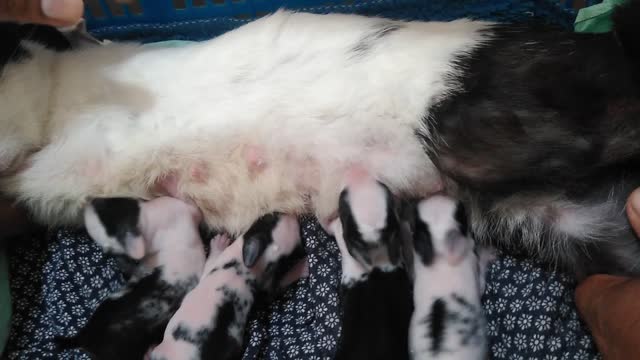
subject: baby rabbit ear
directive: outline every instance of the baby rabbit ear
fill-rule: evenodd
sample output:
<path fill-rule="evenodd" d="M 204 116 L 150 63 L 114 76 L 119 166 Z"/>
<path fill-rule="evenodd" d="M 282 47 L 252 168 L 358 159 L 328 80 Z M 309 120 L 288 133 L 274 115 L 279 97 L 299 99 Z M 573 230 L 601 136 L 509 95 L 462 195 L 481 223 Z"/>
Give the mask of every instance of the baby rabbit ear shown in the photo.
<path fill-rule="evenodd" d="M 254 266 L 267 247 L 273 240 L 271 236 L 273 230 L 280 220 L 280 213 L 271 213 L 261 217 L 254 222 L 243 236 L 243 261 L 245 266 L 250 268 Z"/>
<path fill-rule="evenodd" d="M 244 265 L 249 268 L 253 267 L 257 262 L 260 257 L 264 252 L 266 248 L 269 240 L 260 235 L 262 234 L 255 234 L 255 235 L 244 238 L 243 248 L 242 252 Z"/>
<path fill-rule="evenodd" d="M 458 229 L 452 230 L 446 234 L 445 243 L 445 249 L 448 262 L 452 265 L 458 264 L 472 250 L 473 242 L 468 236 L 469 227 L 468 220 L 468 214 L 462 202 L 458 201 L 456 204 L 456 209 L 454 215 L 455 219 L 458 224 Z"/>
<path fill-rule="evenodd" d="M 435 256 L 435 251 L 432 237 L 427 224 L 424 224 L 421 220 L 417 224 L 425 226 L 417 226 L 413 234 L 413 248 L 418 256 L 419 260 L 425 266 L 430 266 L 434 262 Z"/>
<path fill-rule="evenodd" d="M 469 215 L 464 205 L 460 200 L 456 204 L 456 210 L 454 215 L 455 219 L 458 223 L 460 231 L 464 236 L 467 236 L 469 231 Z"/>

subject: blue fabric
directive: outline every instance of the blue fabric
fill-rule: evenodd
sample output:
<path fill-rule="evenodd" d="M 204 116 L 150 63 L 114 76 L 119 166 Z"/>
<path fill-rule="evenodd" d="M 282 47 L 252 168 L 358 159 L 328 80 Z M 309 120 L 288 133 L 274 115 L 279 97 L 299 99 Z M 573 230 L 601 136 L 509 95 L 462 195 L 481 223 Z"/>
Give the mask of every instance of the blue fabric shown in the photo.
<path fill-rule="evenodd" d="M 286 292 L 282 297 L 265 309 L 259 312 L 249 323 L 249 345 L 244 358 L 248 359 L 331 359 L 334 353 L 340 330 L 338 295 L 338 288 L 340 277 L 340 260 L 339 251 L 334 240 L 328 237 L 316 222 L 308 219 L 302 222 L 302 236 L 309 261 L 310 276 L 300 281 Z"/>
<path fill-rule="evenodd" d="M 229 20 L 234 19 L 244 21 L 248 21 L 281 8 L 318 12 L 354 11 L 363 12 L 369 11 L 378 6 L 383 6 L 395 8 L 408 7 L 426 7 L 431 6 L 439 12 L 431 11 L 429 14 L 450 16 L 452 9 L 443 5 L 458 6 L 462 11 L 487 16 L 498 12 L 505 19 L 505 5 L 511 9 L 506 12 L 519 16 L 523 16 L 516 11 L 524 3 L 500 1 L 491 2 L 470 1 L 414 0 L 252 0 L 201 1 L 199 5 L 191 1 L 183 1 L 183 6 L 176 5 L 177 1 L 141 1 L 139 9 L 131 9 L 126 5 L 117 5 L 109 6 L 105 4 L 106 0 L 99 0 L 104 4 L 99 12 L 94 6 L 88 6 L 85 12 L 90 30 L 108 27 L 124 27 L 134 24 L 167 24 L 182 23 L 214 18 Z M 578 3 L 584 6 L 588 6 L 599 1 L 591 0 L 574 1 L 570 0 L 545 0 L 537 2 L 536 9 L 549 4 L 555 7 L 572 11 L 574 6 Z M 123 10 L 119 15 L 115 7 L 119 7 Z"/>
<path fill-rule="evenodd" d="M 89 359 L 86 355 L 77 350 L 60 352 L 52 342 L 54 336 L 74 334 L 83 325 L 102 299 L 122 286 L 122 279 L 112 259 L 106 257 L 83 231 L 60 230 L 50 239 L 35 239 L 21 243 L 10 250 L 11 289 L 14 296 L 14 317 L 5 359 Z M 520 261 L 504 255 L 489 268 L 486 293 L 483 300 L 488 319 L 491 352 L 494 359 L 525 359 L 548 360 L 575 359 L 582 360 L 599 358 L 588 331 L 579 320 L 573 301 L 574 282 L 560 274 L 544 272 L 532 262 Z M 326 235 L 315 220 L 305 219 L 302 223 L 302 234 L 309 258 L 310 276 L 297 282 L 274 302 L 253 313 L 247 328 L 247 348 L 243 359 L 331 359 L 340 335 L 340 311 L 337 292 L 340 275 L 340 255 L 334 240 Z"/>
<path fill-rule="evenodd" d="M 599 355 L 588 330 L 581 321 L 576 310 L 573 298 L 576 282 L 564 274 L 543 271 L 539 265 L 532 261 L 521 260 L 508 256 L 502 256 L 488 269 L 487 286 L 483 301 L 484 308 L 487 315 L 491 354 L 493 359 L 510 359 L 579 360 L 598 359 Z"/>
<path fill-rule="evenodd" d="M 364 0 L 348 5 L 337 5 L 297 8 L 290 5 L 286 8 L 316 13 L 351 13 L 380 16 L 406 20 L 450 20 L 465 16 L 480 19 L 502 21 L 518 21 L 534 19 L 545 21 L 571 30 L 575 16 L 575 10 L 560 5 L 560 0 L 527 0 L 517 1 L 475 0 Z M 88 20 L 88 26 L 96 37 L 123 40 L 134 40 L 148 42 L 162 41 L 171 39 L 184 40 L 204 40 L 218 35 L 247 23 L 251 19 L 240 19 L 232 17 L 217 17 L 194 20 L 167 22 L 147 22 L 135 24 L 107 26 Z"/>
<path fill-rule="evenodd" d="M 9 249 L 9 266 L 11 290 L 13 298 L 13 314 L 11 331 L 4 358 L 13 359 L 74 359 L 83 358 L 78 350 L 64 354 L 58 351 L 52 341 L 54 336 L 75 332 L 84 325 L 93 311 L 106 296 L 120 288 L 123 281 L 115 266 L 115 262 L 104 255 L 96 244 L 83 231 L 59 230 L 50 238 L 25 239 Z"/>
<path fill-rule="evenodd" d="M 60 353 L 52 343 L 53 336 L 75 333 L 84 323 L 101 300 L 122 285 L 122 279 L 112 260 L 104 256 L 83 231 L 60 229 L 50 238 L 22 242 L 9 251 L 14 313 L 9 341 L 4 358 L 11 359 L 88 359 L 78 351 Z M 574 282 L 560 274 L 544 272 L 534 263 L 503 256 L 490 267 L 484 303 L 488 318 L 492 359 L 597 359 L 598 355 L 587 330 L 578 318 L 573 300 Z M 248 324 L 246 359 L 331 359 L 340 331 L 337 286 L 340 275 L 339 254 L 334 242 L 322 231 L 316 222 L 308 219 L 303 222 L 303 236 L 310 259 L 310 277 L 300 281 L 265 309 L 255 312 Z M 338 6 L 304 9 L 309 11 L 357 13 L 403 19 L 446 20 L 462 16 L 505 21 L 541 18 L 570 29 L 575 13 L 557 5 L 558 1 L 432 0 L 373 0 L 359 2 L 351 6 Z M 134 39 L 149 42 L 169 40 L 200 40 L 221 34 L 247 22 L 232 17 L 183 22 L 94 28 L 95 35 L 112 39 Z"/>

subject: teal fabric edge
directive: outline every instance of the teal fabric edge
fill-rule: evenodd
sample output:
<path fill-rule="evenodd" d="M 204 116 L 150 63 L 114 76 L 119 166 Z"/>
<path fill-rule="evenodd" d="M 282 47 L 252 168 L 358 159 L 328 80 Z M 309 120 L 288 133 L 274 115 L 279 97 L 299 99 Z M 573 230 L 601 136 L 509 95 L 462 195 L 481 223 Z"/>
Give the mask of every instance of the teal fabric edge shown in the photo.
<path fill-rule="evenodd" d="M 2 354 L 7 342 L 11 324 L 12 305 L 11 300 L 11 296 L 9 280 L 9 275 L 8 260 L 5 247 L 0 246 L 0 355 Z"/>
<path fill-rule="evenodd" d="M 578 12 L 574 22 L 574 31 L 581 33 L 606 33 L 612 31 L 613 23 L 611 17 L 616 7 L 626 2 L 628 0 L 603 0 L 602 2 L 597 4 L 580 9 Z"/>
<path fill-rule="evenodd" d="M 196 41 L 176 40 L 167 40 L 169 41 L 164 41 L 149 43 L 142 45 L 145 47 L 152 48 L 156 48 L 156 47 L 160 48 L 179 47 L 194 43 Z"/>

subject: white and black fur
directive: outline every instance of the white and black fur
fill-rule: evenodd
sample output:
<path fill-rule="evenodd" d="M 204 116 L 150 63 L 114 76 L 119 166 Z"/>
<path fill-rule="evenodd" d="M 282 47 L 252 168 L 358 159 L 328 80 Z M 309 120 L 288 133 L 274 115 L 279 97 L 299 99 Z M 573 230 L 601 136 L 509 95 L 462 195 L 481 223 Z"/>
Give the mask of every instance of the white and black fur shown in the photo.
<path fill-rule="evenodd" d="M 386 186 L 372 179 L 366 179 L 358 184 L 350 184 L 341 192 L 339 208 L 339 218 L 332 223 L 331 228 L 341 252 L 342 272 L 340 290 L 340 300 L 342 316 L 342 329 L 335 356 L 335 360 L 368 359 L 409 359 L 408 330 L 413 308 L 412 285 L 401 256 L 402 240 L 396 200 Z"/>
<path fill-rule="evenodd" d="M 162 192 L 195 201 L 210 226 L 241 234 L 260 215 L 274 211 L 294 214 L 312 212 L 326 225 L 336 213 L 341 180 L 349 167 L 362 166 L 387 185 L 394 195 L 421 198 L 444 188 L 447 193 L 463 199 L 471 214 L 471 229 L 477 240 L 524 252 L 581 276 L 596 272 L 639 274 L 640 245 L 625 219 L 624 202 L 631 190 L 640 184 L 637 168 L 640 107 L 638 73 L 640 62 L 636 22 L 640 19 L 640 1 L 632 0 L 614 15 L 614 32 L 605 34 L 581 34 L 544 27 L 495 23 L 463 19 L 450 22 L 406 22 L 341 14 L 318 15 L 280 11 L 211 40 L 181 48 L 151 49 L 132 44 L 115 44 L 58 54 L 24 42 L 32 57 L 4 67 L 0 81 L 0 109 L 11 109 L 0 114 L 0 165 L 10 169 L 29 153 L 35 152 L 16 175 L 5 178 L 1 189 L 28 206 L 37 218 L 49 224 L 77 224 L 86 199 L 97 196 L 153 197 Z"/>
<path fill-rule="evenodd" d="M 163 332 L 172 315 L 177 309 L 181 300 L 196 283 L 194 282 L 181 287 L 173 286 L 162 281 L 160 271 L 156 271 L 130 284 L 121 292 L 111 295 L 100 304 L 89 320 L 76 335 L 67 337 L 57 337 L 56 342 L 60 349 L 66 349 L 79 348 L 86 353 L 93 359 L 107 359 L 138 360 L 143 358 L 149 347 L 161 341 Z"/>
<path fill-rule="evenodd" d="M 488 345 L 486 321 L 481 301 L 485 280 L 485 272 L 494 255 L 489 248 L 476 248 L 467 231 L 467 216 L 463 205 L 440 194 L 416 203 L 409 212 L 411 228 L 414 258 L 414 284 L 413 289 L 414 309 L 409 330 L 410 358 L 414 360 L 485 360 L 488 355 Z"/>
<path fill-rule="evenodd" d="M 85 211 L 86 226 L 90 235 L 108 253 L 118 256 L 126 266 L 123 270 L 128 281 L 122 290 L 111 295 L 99 305 L 85 326 L 74 336 L 57 338 L 57 343 L 62 349 L 81 348 L 94 359 L 125 359 L 137 360 L 142 359 L 150 347 L 161 341 L 165 328 L 186 294 L 195 287 L 203 269 L 205 258 L 204 247 L 198 233 L 199 214 L 193 214 L 194 207 L 173 198 L 157 198 L 146 204 L 138 200 L 129 198 L 103 198 L 91 200 Z M 159 218 L 156 210 L 164 212 L 169 208 L 171 212 Z M 146 206 L 153 206 L 153 214 L 142 209 Z"/>
<path fill-rule="evenodd" d="M 288 260 L 294 258 L 302 251 L 299 226 L 295 217 L 278 214 L 268 214 L 256 220 L 246 233 L 220 252 L 216 260 L 208 261 L 199 283 L 185 298 L 165 330 L 163 341 L 149 353 L 150 360 L 240 359 L 242 355 L 246 322 L 255 303 L 260 296 L 272 295 L 285 272 L 283 268 Z"/>

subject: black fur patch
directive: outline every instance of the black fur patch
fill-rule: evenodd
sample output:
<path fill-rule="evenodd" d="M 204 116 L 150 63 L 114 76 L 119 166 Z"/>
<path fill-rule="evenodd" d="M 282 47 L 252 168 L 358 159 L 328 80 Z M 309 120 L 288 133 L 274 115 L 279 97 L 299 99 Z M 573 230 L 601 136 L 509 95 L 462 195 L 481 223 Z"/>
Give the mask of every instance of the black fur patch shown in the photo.
<path fill-rule="evenodd" d="M 400 221 L 395 198 L 388 187 L 385 184 L 378 182 L 383 188 L 385 193 L 387 209 L 386 210 L 387 216 L 385 225 L 381 233 L 381 241 L 386 245 L 390 262 L 395 265 L 399 263 L 402 257 L 402 242 L 400 238 Z"/>
<path fill-rule="evenodd" d="M 445 332 L 444 334 L 447 312 L 445 301 L 439 298 L 435 300 L 431 307 L 431 311 L 426 320 L 428 327 L 428 335 L 431 340 L 431 346 L 430 350 L 434 356 L 439 354 L 442 350 L 442 346 L 444 341 Z"/>
<path fill-rule="evenodd" d="M 210 241 L 208 241 L 217 235 L 221 233 L 220 232 L 212 228 L 205 222 L 200 222 L 198 225 L 198 230 L 203 244 L 208 251 L 210 251 L 209 247 L 210 243 Z"/>
<path fill-rule="evenodd" d="M 636 65 L 636 66 L 640 66 L 640 45 L 638 41 L 640 38 L 640 30 L 637 26 L 638 20 L 638 15 L 640 15 L 640 1 L 633 0 L 629 0 L 619 6 L 612 14 L 612 19 L 614 23 L 614 27 L 613 31 L 625 52 Z"/>
<path fill-rule="evenodd" d="M 52 50 L 59 51 L 65 51 L 71 49 L 71 45 L 62 33 L 53 27 L 49 26 L 0 22 L 0 39 L 2 39 L 2 44 L 0 47 L 0 70 L 8 63 L 18 62 L 22 60 L 28 59 L 32 56 L 25 47 L 21 45 L 22 41 L 26 40 L 34 42 Z"/>
<path fill-rule="evenodd" d="M 289 271 L 293 265 L 306 255 L 306 253 L 302 245 L 300 244 L 288 255 L 281 258 L 276 262 L 269 263 L 266 268 L 261 278 L 261 290 L 266 292 L 266 296 L 270 299 L 278 295 L 278 287 L 280 282 Z M 255 280 L 249 278 L 248 281 L 252 281 L 255 287 Z"/>
<path fill-rule="evenodd" d="M 222 268 L 226 270 L 227 269 L 231 268 L 238 269 L 240 265 L 240 264 L 237 260 L 233 260 L 229 262 L 225 264 L 224 264 Z"/>
<path fill-rule="evenodd" d="M 367 264 L 371 264 L 369 252 L 379 246 L 386 245 L 390 262 L 394 264 L 399 263 L 402 253 L 402 243 L 400 237 L 400 221 L 398 216 L 396 203 L 392 193 L 384 183 L 377 182 L 384 190 L 386 202 L 386 214 L 385 224 L 380 234 L 379 244 L 373 244 L 365 242 L 363 238 L 358 225 L 352 213 L 350 204 L 348 199 L 349 195 L 349 190 L 345 189 L 340 193 L 338 212 L 343 229 L 343 235 L 348 251 L 352 257 Z"/>
<path fill-rule="evenodd" d="M 468 55 L 461 55 L 456 62 L 459 73 L 450 77 L 451 84 L 462 90 L 439 102 L 428 111 L 432 122 L 424 122 L 437 137 L 430 139 L 424 137 L 427 147 L 435 151 L 433 157 L 440 169 L 457 181 L 480 188 L 507 192 L 527 185 L 537 187 L 550 184 L 565 185 L 567 181 L 587 176 L 595 170 L 614 162 L 623 161 L 637 156 L 640 144 L 627 144 L 625 140 L 637 139 L 640 133 L 635 121 L 640 115 L 638 83 L 630 75 L 634 67 L 611 34 L 581 34 L 533 26 L 496 26 L 492 31 L 494 40 Z M 632 146 L 622 149 L 621 144 Z"/>
<path fill-rule="evenodd" d="M 391 21 L 381 21 L 373 30 L 373 31 L 366 35 L 359 41 L 356 44 L 351 51 L 354 55 L 358 57 L 365 56 L 375 45 L 379 40 L 396 31 L 402 28 L 403 25 L 390 22 Z"/>
<path fill-rule="evenodd" d="M 118 298 L 107 298 L 96 310 L 87 324 L 79 332 L 76 336 L 56 339 L 57 344 L 63 349 L 78 347 L 90 353 L 96 359 L 110 359 L 137 360 L 142 359 L 150 347 L 162 341 L 164 331 L 171 317 L 177 310 L 184 296 L 197 282 L 197 278 L 185 284 L 171 285 L 161 279 L 161 271 L 157 268 L 153 273 L 134 284 L 128 285 L 128 291 Z"/>
<path fill-rule="evenodd" d="M 200 359 L 241 359 L 242 345 L 228 333 L 230 328 L 237 320 L 235 307 L 238 305 L 233 303 L 234 300 L 227 299 L 217 310 L 217 314 L 208 327 L 202 328 L 196 330 L 192 329 L 186 324 L 179 324 L 173 332 L 172 335 L 175 340 L 182 341 L 192 344 L 200 350 Z"/>
<path fill-rule="evenodd" d="M 251 268 L 257 261 L 269 244 L 273 243 L 272 232 L 280 218 L 280 213 L 271 213 L 263 216 L 254 222 L 243 236 L 244 240 L 243 247 L 243 261 L 245 266 Z"/>
<path fill-rule="evenodd" d="M 370 274 L 367 281 L 354 283 L 352 287 L 342 286 L 340 297 L 342 308 L 342 331 L 335 359 L 340 360 L 370 360 L 409 359 L 408 346 L 408 331 L 411 317 L 413 310 L 412 285 L 405 271 L 400 269 L 390 272 L 385 272 L 375 269 Z"/>
<path fill-rule="evenodd" d="M 182 341 L 193 344 L 199 347 L 204 343 L 208 333 L 209 329 L 204 328 L 204 329 L 201 328 L 194 332 L 188 325 L 181 323 L 176 328 L 172 333 L 172 337 L 177 341 Z"/>
<path fill-rule="evenodd" d="M 461 233 L 465 236 L 469 235 L 468 234 L 468 219 L 465 207 L 463 203 L 462 202 L 458 202 L 456 206 L 454 217 L 456 221 L 459 225 L 459 229 Z"/>
<path fill-rule="evenodd" d="M 370 265 L 371 261 L 368 254 L 372 247 L 364 241 L 360 233 L 358 225 L 351 211 L 351 207 L 347 199 L 349 193 L 348 189 L 344 189 L 339 196 L 339 208 L 338 206 L 339 217 L 342 224 L 343 234 L 347 248 L 351 256 Z"/>
<path fill-rule="evenodd" d="M 141 266 L 141 261 L 134 259 L 127 255 L 123 254 L 114 254 L 113 257 L 119 269 L 123 276 L 124 280 L 128 282 L 131 278 L 131 277 L 140 275 L 141 270 L 144 269 L 143 271 L 149 271 L 143 266 Z"/>
<path fill-rule="evenodd" d="M 91 204 L 104 227 L 107 235 L 116 239 L 124 245 L 124 241 L 128 235 L 139 236 L 140 232 L 138 226 L 141 208 L 138 201 L 132 198 L 97 198 L 91 200 Z"/>
<path fill-rule="evenodd" d="M 625 182 L 640 184 L 640 174 L 636 170 L 640 164 L 640 86 L 636 22 L 640 17 L 640 1 L 634 0 L 614 17 L 615 33 L 583 34 L 530 24 L 496 26 L 490 30 L 492 40 L 456 60 L 457 73 L 452 73 L 447 80 L 457 89 L 428 109 L 427 132 L 420 134 L 428 154 L 444 176 L 449 192 L 462 199 L 473 215 L 472 233 L 478 241 L 493 244 L 506 251 L 525 248 L 520 244 L 535 244 L 528 253 L 580 278 L 596 272 L 638 275 L 637 259 L 640 254 L 640 245 L 628 225 L 623 209 L 628 193 Z M 555 207 L 558 201 L 571 204 L 576 211 L 617 201 L 616 215 L 601 213 L 588 221 L 595 228 L 588 238 L 576 239 L 555 226 L 560 214 Z M 525 222 L 513 218 L 515 213 L 527 214 Z M 545 212 L 538 199 L 548 199 Z M 558 243 L 563 245 L 562 251 L 557 251 Z"/>
<path fill-rule="evenodd" d="M 433 263 L 435 256 L 433 243 L 431 233 L 428 224 L 421 219 L 417 213 L 418 209 L 415 208 L 416 215 L 415 216 L 415 222 L 413 232 L 413 246 L 423 265 L 429 266 Z"/>
<path fill-rule="evenodd" d="M 223 360 L 240 359 L 242 355 L 242 345 L 234 338 L 229 333 L 229 329 L 234 322 L 243 321 L 240 319 L 236 319 L 236 313 L 233 301 L 227 301 L 221 305 L 218 311 L 217 320 L 214 329 L 204 341 L 201 348 L 201 359 L 219 359 Z"/>
<path fill-rule="evenodd" d="M 486 323 L 483 310 L 480 306 L 472 304 L 468 300 L 453 292 L 450 297 L 453 301 L 453 305 L 457 305 L 456 311 L 452 311 L 450 307 L 447 310 L 447 326 L 455 329 L 456 333 L 461 336 L 461 341 L 460 345 L 464 346 L 471 345 L 476 346 L 485 342 L 486 332 Z"/>
<path fill-rule="evenodd" d="M 224 297 L 226 302 L 232 303 L 240 309 L 244 310 L 252 305 L 252 301 L 246 300 L 247 299 L 242 300 L 235 289 L 231 288 L 226 285 L 222 285 L 222 286 L 216 289 L 216 291 L 221 291 Z M 249 291 L 253 294 L 255 294 L 256 290 L 255 288 L 249 287 Z"/>

